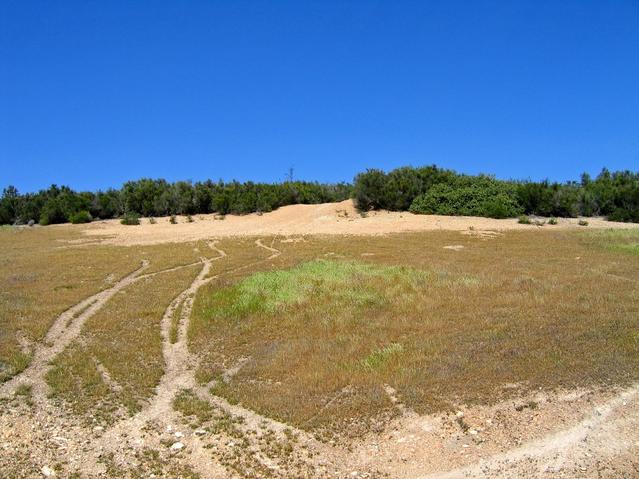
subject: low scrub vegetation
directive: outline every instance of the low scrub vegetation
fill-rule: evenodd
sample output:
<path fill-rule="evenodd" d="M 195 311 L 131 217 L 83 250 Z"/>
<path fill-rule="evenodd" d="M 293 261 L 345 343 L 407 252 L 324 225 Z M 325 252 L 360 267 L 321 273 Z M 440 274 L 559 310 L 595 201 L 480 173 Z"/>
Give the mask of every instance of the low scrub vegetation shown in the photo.
<path fill-rule="evenodd" d="M 515 217 L 524 210 L 515 199 L 515 189 L 512 185 L 487 178 L 483 178 L 465 185 L 436 184 L 425 193 L 415 198 L 408 209 L 414 213 L 425 214 L 479 216 L 498 218 L 506 218 Z"/>
<path fill-rule="evenodd" d="M 140 223 L 139 217 L 136 213 L 130 212 L 123 215 L 120 221 L 122 225 L 139 225 Z M 155 221 L 154 219 L 153 222 Z"/>
<path fill-rule="evenodd" d="M 358 208 L 364 212 L 372 209 L 405 210 L 423 214 L 471 215 L 499 218 L 515 217 L 521 214 L 559 217 L 604 216 L 616 221 L 639 222 L 639 174 L 628 171 L 610 172 L 605 169 L 593 180 L 586 174 L 582 175 L 580 182 L 561 183 L 520 181 L 503 181 L 484 175 L 474 176 L 462 175 L 432 166 L 418 168 L 406 167 L 393 170 L 388 173 L 373 169 L 355 176 L 354 195 Z"/>
<path fill-rule="evenodd" d="M 288 181 L 280 184 L 225 182 L 215 182 L 209 181 L 193 183 L 184 181 L 170 183 L 164 180 L 143 179 L 125 183 L 121 189 L 94 192 L 76 192 L 67 186 L 60 187 L 53 185 L 49 188 L 35 193 L 19 194 L 15 187 L 6 187 L 0 199 L 0 224 L 25 224 L 30 220 L 38 221 L 43 225 L 68 222 L 80 212 L 89 212 L 93 217 L 108 218 L 117 218 L 126 213 L 147 216 L 190 215 L 216 212 L 220 214 L 245 214 L 255 212 L 269 212 L 281 206 L 292 204 L 309 204 L 344 200 L 350 197 L 352 188 L 349 184 L 325 184 L 297 181 Z"/>
<path fill-rule="evenodd" d="M 183 181 L 170 183 L 162 179 L 144 179 L 126 182 L 121 189 L 92 192 L 76 192 L 68 187 L 55 185 L 35 193 L 20 194 L 14 186 L 6 187 L 0 199 L 0 224 L 27 224 L 31 219 L 43 225 L 68 222 L 82 211 L 95 218 L 117 218 L 126 213 L 135 213 L 146 217 L 180 215 L 189 216 L 206 213 L 229 214 L 266 213 L 285 205 L 333 202 L 353 197 L 362 212 L 377 209 L 432 214 L 483 216 L 498 218 L 516 217 L 520 214 L 560 217 L 603 216 L 616 221 L 639 222 L 639 174 L 628 171 L 611 172 L 605 169 L 594 179 L 584 173 L 579 182 L 560 183 L 498 180 L 487 175 L 470 176 L 432 166 L 418 168 L 404 167 L 387 172 L 371 169 L 357 175 L 352 186 L 346 183 L 326 184 L 290 180 L 277 184 L 203 181 L 194 183 Z"/>
<path fill-rule="evenodd" d="M 86 210 L 82 210 L 77 212 L 70 215 L 69 220 L 72 224 L 77 224 L 88 223 L 92 221 L 93 219 L 92 215 L 87 211 Z"/>

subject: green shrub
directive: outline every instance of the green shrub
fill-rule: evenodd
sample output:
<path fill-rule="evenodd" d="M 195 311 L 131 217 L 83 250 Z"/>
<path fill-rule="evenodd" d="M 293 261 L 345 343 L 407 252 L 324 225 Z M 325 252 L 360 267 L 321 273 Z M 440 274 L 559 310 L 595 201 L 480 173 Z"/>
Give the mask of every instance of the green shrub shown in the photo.
<path fill-rule="evenodd" d="M 411 212 L 418 214 L 459 215 L 470 216 L 481 216 L 495 218 L 502 218 L 515 217 L 522 213 L 522 209 L 517 202 L 514 191 L 509 184 L 498 182 L 488 178 L 481 178 L 474 180 L 465 180 L 468 184 L 461 186 L 452 186 L 448 184 L 437 184 L 430 188 L 426 193 L 415 198 L 410 207 Z"/>
<path fill-rule="evenodd" d="M 525 215 L 521 215 L 520 217 L 519 215 L 518 222 L 520 224 L 531 224 L 531 221 L 529 217 Z"/>
<path fill-rule="evenodd" d="M 133 212 L 128 212 L 123 215 L 121 219 L 121 224 L 126 225 L 139 225 L 140 223 L 139 216 L 137 213 Z"/>
<path fill-rule="evenodd" d="M 44 206 L 41 213 L 40 218 L 40 224 L 44 226 L 45 225 L 63 223 L 67 221 L 68 219 L 67 215 L 64 210 L 62 202 L 55 198 L 48 201 Z"/>
<path fill-rule="evenodd" d="M 189 223 L 195 222 L 194 221 L 191 215 L 187 215 L 186 220 Z"/>
<path fill-rule="evenodd" d="M 557 218 L 553 217 L 552 217 L 548 220 L 548 224 L 551 225 L 557 225 L 558 223 L 558 222 Z"/>
<path fill-rule="evenodd" d="M 171 215 L 169 220 L 171 224 L 177 224 L 177 220 L 175 215 Z"/>
<path fill-rule="evenodd" d="M 88 223 L 92 221 L 93 219 L 91 214 L 87 211 L 78 211 L 70 216 L 69 219 L 72 224 L 77 224 Z"/>

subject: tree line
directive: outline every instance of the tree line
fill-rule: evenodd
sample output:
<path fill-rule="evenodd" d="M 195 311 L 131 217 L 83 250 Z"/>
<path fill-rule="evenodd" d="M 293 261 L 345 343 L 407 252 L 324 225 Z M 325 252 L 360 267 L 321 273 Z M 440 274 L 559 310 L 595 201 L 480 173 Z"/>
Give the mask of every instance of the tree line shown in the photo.
<path fill-rule="evenodd" d="M 68 222 L 86 222 L 98 218 L 117 218 L 127 215 L 157 216 L 202 214 L 215 212 L 221 214 L 242 214 L 271 211 L 281 206 L 293 204 L 311 204 L 340 201 L 353 197 L 360 212 L 379 209 L 427 214 L 482 216 L 497 218 L 515 217 L 522 214 L 552 217 L 603 216 L 616 221 L 639 222 L 639 174 L 628 171 L 609 172 L 606 168 L 594 179 L 587 174 L 582 175 L 580 181 L 570 181 L 565 183 L 501 180 L 485 175 L 466 175 L 434 166 L 404 167 L 387 172 L 373 168 L 357 175 L 353 183 L 324 184 L 291 180 L 273 184 L 268 183 L 208 181 L 201 182 L 179 181 L 172 183 L 162 179 L 142 179 L 125 183 L 120 189 L 92 192 L 77 192 L 66 186 L 53 186 L 35 193 L 20 194 L 14 186 L 6 187 L 0 199 L 0 224 L 25 224 L 32 221 L 43 225 Z"/>
<path fill-rule="evenodd" d="M 373 168 L 356 176 L 354 184 L 354 197 L 359 210 L 382 209 L 400 211 L 406 210 L 419 214 L 432 214 L 478 216 L 501 218 L 515 217 L 521 214 L 555 217 L 602 216 L 614 221 L 639 222 L 639 173 L 628 171 L 611 172 L 605 169 L 594 179 L 584 172 L 580 180 L 563 183 L 544 181 L 504 181 L 485 175 L 474 176 L 461 174 L 434 166 L 419 167 L 403 167 L 387 172 Z"/>
<path fill-rule="evenodd" d="M 14 186 L 6 187 L 0 199 L 0 224 L 25 224 L 31 221 L 44 225 L 69 222 L 86 222 L 98 218 L 104 219 L 115 218 L 128 214 L 150 217 L 158 216 L 202 214 L 215 212 L 222 214 L 245 214 L 255 212 L 269 212 L 281 206 L 293 204 L 310 204 L 341 201 L 352 196 L 352 186 L 346 183 L 322 184 L 314 182 L 290 181 L 274 184 L 247 182 L 217 182 L 209 181 L 201 182 L 179 181 L 172 183 L 162 179 L 142 179 L 128 182 L 119 189 L 93 192 L 77 192 L 66 186 L 59 187 L 55 185 L 35 193 L 20 194 Z"/>

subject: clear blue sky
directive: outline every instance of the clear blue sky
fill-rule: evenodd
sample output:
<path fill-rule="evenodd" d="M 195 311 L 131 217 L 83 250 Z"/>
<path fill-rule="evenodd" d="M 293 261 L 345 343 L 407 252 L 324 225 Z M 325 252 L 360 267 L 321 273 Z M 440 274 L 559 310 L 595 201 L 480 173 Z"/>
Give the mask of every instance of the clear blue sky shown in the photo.
<path fill-rule="evenodd" d="M 59 1 L 1 0 L 0 13 L 0 188 L 12 183 L 22 191 L 33 191 L 55 182 L 79 189 L 107 188 L 141 176 L 199 180 L 206 179 L 281 181 L 291 165 L 297 178 L 331 182 L 352 179 L 355 173 L 369 167 L 388 169 L 403 165 L 436 164 L 468 173 L 487 172 L 503 178 L 577 179 L 582 170 L 597 174 L 602 167 L 639 170 L 639 0 L 460 1 L 159 1 Z"/>

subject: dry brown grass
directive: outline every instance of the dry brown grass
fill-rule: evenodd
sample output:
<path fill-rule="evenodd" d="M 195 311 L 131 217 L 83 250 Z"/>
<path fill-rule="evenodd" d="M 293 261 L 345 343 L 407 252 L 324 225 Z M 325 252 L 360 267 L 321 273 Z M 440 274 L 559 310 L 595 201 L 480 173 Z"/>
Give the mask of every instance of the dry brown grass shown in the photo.
<path fill-rule="evenodd" d="M 7 227 L 0 229 L 0 382 L 7 380 L 28 365 L 34 342 L 41 341 L 49 328 L 58 315 L 83 299 L 112 285 L 121 278 L 139 267 L 143 259 L 148 259 L 151 263 L 145 274 L 177 266 L 197 262 L 201 256 L 209 257 L 216 254 L 203 242 L 181 244 L 177 246 L 169 244 L 127 247 L 104 246 L 96 243 L 99 238 L 87 239 L 81 235 L 79 226 L 64 225 L 42 228 L 17 228 Z"/>
<path fill-rule="evenodd" d="M 277 269 L 317 257 L 407 269 L 389 282 L 380 277 L 363 278 L 354 273 L 351 282 L 333 281 L 330 276 L 316 275 L 315 280 L 291 269 L 294 278 L 309 282 L 312 293 L 267 308 L 263 305 L 274 295 L 250 287 L 255 278 L 236 284 L 225 278 L 201 290 L 195 305 L 190 336 L 193 350 L 205 358 L 198 377 L 208 381 L 247 357 L 251 358 L 229 381 L 217 381 L 215 393 L 271 416 L 302 427 L 341 427 L 345 419 L 375 418 L 392 410 L 382 385 L 388 384 L 397 390 L 401 401 L 420 412 L 451 408 L 460 403 L 489 402 L 530 389 L 628 383 L 639 377 L 639 297 L 636 279 L 639 268 L 639 256 L 605 246 L 613 240 L 604 233 L 600 238 L 572 232 L 510 232 L 491 240 L 445 232 L 361 238 L 318 238 L 295 244 L 274 243 L 284 254 L 274 262 Z M 272 291 L 287 285 L 278 272 L 262 278 Z M 417 283 L 406 279 L 420 271 L 424 280 Z M 459 251 L 443 248 L 448 245 L 465 246 Z M 371 299 L 353 307 L 359 296 Z"/>
<path fill-rule="evenodd" d="M 218 378 L 213 392 L 257 411 L 307 429 L 334 429 L 348 421 L 353 432 L 395 412 L 383 385 L 391 385 L 406 406 L 422 412 L 453 408 L 460 403 L 489 402 L 533 389 L 629 383 L 639 377 L 639 306 L 637 232 L 535 230 L 491 235 L 464 235 L 457 232 L 432 232 L 369 237 L 316 236 L 293 242 L 279 238 L 262 238 L 262 242 L 283 251 L 279 257 L 255 245 L 255 238 L 226 239 L 216 245 L 229 256 L 212 264 L 211 275 L 220 275 L 198 293 L 189 334 L 189 349 L 202 360 L 197 376 L 204 383 Z M 126 247 L 68 243 L 80 239 L 74 226 L 0 231 L 0 354 L 6 378 L 27 362 L 18 342 L 41 340 L 57 314 L 137 268 L 143 258 L 151 261 L 149 271 L 158 271 L 218 255 L 206 242 Z M 159 322 L 169 302 L 193 280 L 200 266 L 192 266 L 139 281 L 114 296 L 99 313 L 88 320 L 79 339 L 58 358 L 47 377 L 56 397 L 65 400 L 83 415 L 94 414 L 108 422 L 117 411 L 136 412 L 151 394 L 163 371 Z"/>
<path fill-rule="evenodd" d="M 83 299 L 103 289 L 140 266 L 141 259 L 139 249 L 123 249 L 114 254 L 114 248 L 101 246 L 82 247 L 78 246 L 68 246 L 66 242 L 77 239 L 77 234 L 73 229 L 51 228 L 3 228 L 0 233 L 0 381 L 6 380 L 28 365 L 32 342 L 42 340 L 55 318 L 66 309 Z"/>

